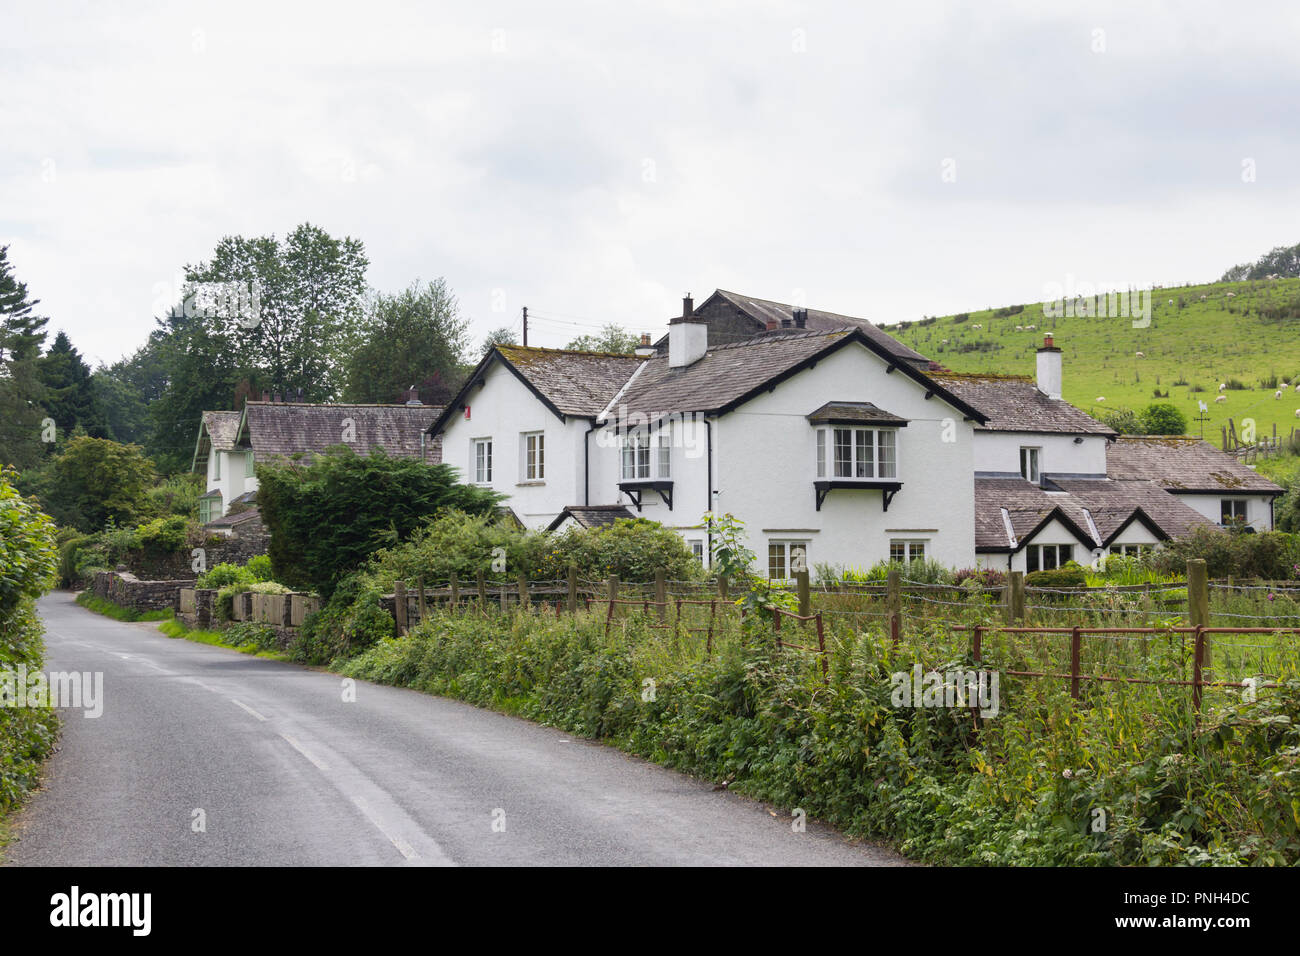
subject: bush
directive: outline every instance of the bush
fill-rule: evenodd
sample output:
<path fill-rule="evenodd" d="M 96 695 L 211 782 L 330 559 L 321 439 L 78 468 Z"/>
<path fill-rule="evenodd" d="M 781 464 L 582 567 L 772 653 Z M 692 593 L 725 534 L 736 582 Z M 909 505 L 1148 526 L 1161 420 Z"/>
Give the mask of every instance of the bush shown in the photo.
<path fill-rule="evenodd" d="M 54 583 L 58 560 L 54 522 L 38 508 L 34 501 L 20 497 L 14 486 L 17 476 L 13 469 L 0 467 L 0 673 L 24 666 L 30 671 L 41 668 L 43 657 L 42 628 L 35 609 L 35 600 Z M 0 706 L 0 816 L 17 804 L 37 784 L 40 762 L 52 752 L 59 722 L 51 708 Z"/>
<path fill-rule="evenodd" d="M 135 531 L 135 546 L 143 550 L 156 554 L 171 553 L 186 550 L 197 530 L 197 525 L 190 519 L 177 515 L 167 517 L 159 517 L 139 526 Z"/>
<path fill-rule="evenodd" d="M 455 469 L 445 464 L 430 465 L 410 458 L 389 458 L 378 450 L 363 458 L 342 445 L 315 459 L 312 464 L 261 465 L 257 466 L 259 508 L 270 537 L 270 556 L 276 580 L 328 597 L 344 577 L 361 566 L 376 551 L 402 542 L 430 518 L 453 509 L 481 515 L 493 513 L 502 497 L 491 490 L 457 483 Z"/>
<path fill-rule="evenodd" d="M 653 582 L 656 569 L 664 568 L 669 580 L 693 580 L 704 577 L 702 568 L 680 535 L 659 523 L 643 519 L 620 519 L 609 525 L 593 528 L 573 528 L 554 538 L 543 557 L 539 575 L 547 579 L 559 579 L 565 576 L 570 565 L 576 565 L 581 576 L 600 579 L 616 574 L 622 582 Z"/>
<path fill-rule="evenodd" d="M 1203 526 L 1196 529 L 1187 537 L 1167 542 L 1164 547 L 1144 557 L 1148 566 L 1161 573 L 1184 573 L 1188 559 L 1202 559 L 1206 561 L 1210 578 L 1234 577 L 1273 580 L 1290 580 L 1297 576 L 1296 567 L 1300 562 L 1300 537 L 1282 532 L 1248 533 L 1241 531 L 1226 531 Z"/>
<path fill-rule="evenodd" d="M 1156 435 L 1183 435 L 1187 429 L 1187 417 L 1175 406 L 1168 403 L 1153 403 L 1146 408 L 1141 417 L 1142 424 L 1147 434 Z"/>
<path fill-rule="evenodd" d="M 1031 572 L 1024 577 L 1026 586 L 1045 588 L 1074 588 L 1087 586 L 1087 571 L 1076 562 L 1070 561 L 1058 568 Z"/>

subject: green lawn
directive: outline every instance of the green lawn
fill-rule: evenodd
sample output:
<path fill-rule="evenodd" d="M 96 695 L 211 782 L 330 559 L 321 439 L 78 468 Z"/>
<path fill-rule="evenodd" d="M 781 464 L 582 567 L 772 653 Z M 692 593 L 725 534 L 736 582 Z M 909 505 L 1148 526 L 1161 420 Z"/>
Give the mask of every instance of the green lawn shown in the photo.
<path fill-rule="evenodd" d="M 1094 416 L 1122 406 L 1138 410 L 1155 401 L 1171 401 L 1189 417 L 1189 434 L 1201 435 L 1202 425 L 1194 420 L 1201 399 L 1208 407 L 1203 436 L 1218 446 L 1222 427 L 1232 417 L 1240 434 L 1245 419 L 1253 419 L 1258 436 L 1271 436 L 1274 424 L 1282 437 L 1299 425 L 1300 394 L 1294 387 L 1300 380 L 1300 279 L 1231 283 L 1215 283 L 1153 290 L 1150 327 L 1134 328 L 1132 318 L 1087 316 L 1047 318 L 1041 303 L 1026 304 L 1020 313 L 999 316 L 996 309 L 973 312 L 961 323 L 951 316 L 888 327 L 895 337 L 954 371 L 1034 375 L 1036 349 L 1050 330 L 1064 353 L 1063 398 Z M 1246 387 L 1218 392 L 1218 385 L 1235 379 Z M 1274 378 L 1291 384 L 1276 400 Z M 1036 332 L 1015 328 L 1036 324 Z M 1221 393 L 1227 401 L 1215 403 Z"/>

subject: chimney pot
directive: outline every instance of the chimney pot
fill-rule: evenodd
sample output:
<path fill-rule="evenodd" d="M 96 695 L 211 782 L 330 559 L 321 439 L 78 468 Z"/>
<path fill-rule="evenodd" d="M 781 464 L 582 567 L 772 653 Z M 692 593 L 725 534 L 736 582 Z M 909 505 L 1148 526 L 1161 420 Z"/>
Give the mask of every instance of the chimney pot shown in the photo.
<path fill-rule="evenodd" d="M 270 402 L 271 398 L 271 394 L 268 390 L 263 390 L 261 400 L 263 402 Z"/>
<path fill-rule="evenodd" d="M 768 319 L 765 324 L 765 330 L 770 332 L 778 327 L 778 322 L 774 319 Z"/>
<path fill-rule="evenodd" d="M 1036 351 L 1036 384 L 1038 389 L 1051 399 L 1062 399 L 1063 366 L 1061 349 L 1054 346 L 1052 334 L 1046 334 L 1043 346 Z"/>
<path fill-rule="evenodd" d="M 781 321 L 781 328 L 791 328 L 793 324 L 791 319 L 787 319 L 783 318 Z"/>
<path fill-rule="evenodd" d="M 640 339 L 642 347 L 649 347 L 651 344 L 651 338 L 649 333 L 643 332 Z"/>
<path fill-rule="evenodd" d="M 801 308 L 793 310 L 793 319 L 795 327 L 802 329 L 806 328 L 807 316 L 807 310 Z"/>
<path fill-rule="evenodd" d="M 693 300 L 689 292 L 683 299 L 683 318 L 690 318 L 693 314 Z"/>

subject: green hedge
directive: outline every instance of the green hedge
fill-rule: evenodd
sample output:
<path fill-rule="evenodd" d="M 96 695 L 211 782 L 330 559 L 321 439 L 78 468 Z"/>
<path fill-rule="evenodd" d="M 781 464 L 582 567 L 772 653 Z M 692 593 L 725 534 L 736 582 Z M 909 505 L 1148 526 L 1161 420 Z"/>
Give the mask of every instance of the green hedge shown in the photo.
<path fill-rule="evenodd" d="M 53 584 L 57 565 L 54 524 L 31 500 L 21 498 L 13 486 L 17 475 L 10 469 L 0 469 L 0 678 L 23 665 L 30 671 L 43 666 L 42 628 L 35 610 L 35 599 Z M 18 803 L 37 783 L 41 761 L 52 752 L 58 731 L 58 719 L 50 708 L 0 706 L 0 818 Z"/>
<path fill-rule="evenodd" d="M 887 839 L 912 858 L 938 863 L 993 865 L 1295 864 L 1300 857 L 1295 807 L 1300 805 L 1300 682 L 1292 680 L 1275 694 L 1195 723 L 1185 694 L 1153 695 L 1149 689 L 1121 684 L 1087 689 L 1088 700 L 1073 702 L 1066 682 L 1004 679 L 1001 712 L 977 730 L 967 709 L 897 708 L 891 702 L 890 674 L 910 669 L 911 659 L 895 655 L 885 634 L 864 633 L 838 645 L 825 686 L 812 656 L 722 640 L 712 660 L 648 628 L 638 614 L 606 635 L 601 614 L 549 617 L 516 613 L 509 617 L 435 616 L 402 638 L 387 638 L 357 657 L 333 665 L 343 675 L 414 688 L 517 714 L 587 737 L 604 739 L 659 763 L 710 779 L 731 781 L 731 788 L 838 825 L 854 835 Z M 1105 828 L 1095 829 L 1098 809 L 1105 811 Z"/>

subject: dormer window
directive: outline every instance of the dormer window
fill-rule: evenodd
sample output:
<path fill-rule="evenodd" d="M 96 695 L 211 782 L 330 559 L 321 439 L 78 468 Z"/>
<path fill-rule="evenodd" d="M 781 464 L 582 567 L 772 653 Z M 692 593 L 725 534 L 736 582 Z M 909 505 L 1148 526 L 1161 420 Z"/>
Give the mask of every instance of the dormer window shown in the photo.
<path fill-rule="evenodd" d="M 1022 476 L 1025 480 L 1039 485 L 1041 477 L 1041 448 L 1035 447 L 1021 446 L 1020 451 L 1020 468 Z"/>
<path fill-rule="evenodd" d="M 897 477 L 896 429 L 845 427 L 826 427 L 816 429 L 817 477 L 837 479 L 893 479 Z"/>

